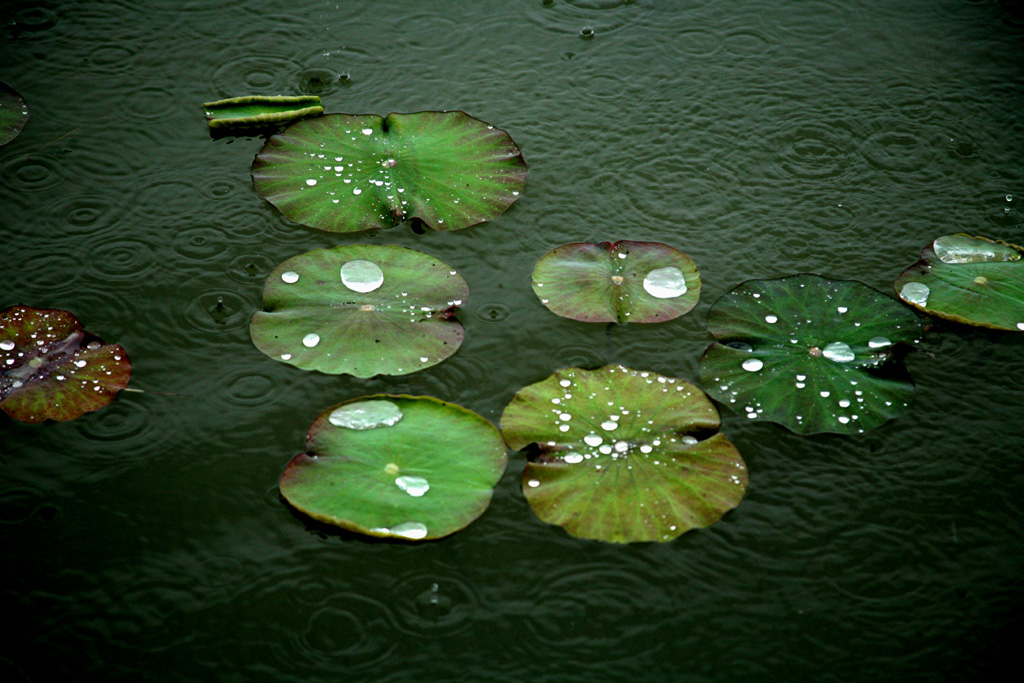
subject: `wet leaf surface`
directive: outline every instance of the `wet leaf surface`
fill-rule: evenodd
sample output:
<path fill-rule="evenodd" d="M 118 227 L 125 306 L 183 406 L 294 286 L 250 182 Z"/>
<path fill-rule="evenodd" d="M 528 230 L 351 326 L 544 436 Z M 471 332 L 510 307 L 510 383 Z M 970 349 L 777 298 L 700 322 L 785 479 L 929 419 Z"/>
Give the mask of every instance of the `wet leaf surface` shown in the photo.
<path fill-rule="evenodd" d="M 928 314 L 966 324 L 1003 330 L 1024 331 L 1024 262 L 1021 248 L 1002 242 L 964 235 L 947 235 L 937 239 L 922 251 L 922 260 L 901 273 L 895 283 L 896 293 L 907 303 Z"/>
<path fill-rule="evenodd" d="M 593 371 L 576 368 L 561 369 L 545 380 L 520 389 L 501 417 L 502 432 L 512 448 L 521 449 L 537 443 L 538 456 L 526 465 L 523 475 L 523 493 L 537 516 L 546 522 L 563 526 L 573 536 L 619 543 L 672 540 L 688 530 L 711 525 L 740 503 L 749 481 L 744 461 L 725 435 L 717 432 L 720 422 L 716 408 L 700 389 L 682 380 L 618 366 L 606 366 Z"/>
<path fill-rule="evenodd" d="M 14 89 L 4 83 L 0 82 L 0 146 L 7 144 L 19 135 L 29 118 L 29 111 L 27 103 Z"/>
<path fill-rule="evenodd" d="M 360 377 L 407 374 L 435 365 L 455 353 L 463 341 L 464 329 L 454 317 L 456 309 L 467 301 L 469 292 L 465 280 L 444 262 L 421 252 L 392 245 L 352 245 L 312 251 L 289 259 L 275 268 L 264 287 L 264 310 L 256 312 L 249 326 L 253 342 L 264 354 L 300 368 L 332 374 L 350 374 Z"/>
<path fill-rule="evenodd" d="M 655 242 L 620 241 L 595 243 L 574 243 L 555 248 L 540 259 L 533 272 L 533 289 L 544 305 L 557 315 L 585 322 L 619 322 L 652 323 L 665 321 L 683 315 L 694 307 L 699 299 L 700 279 L 696 266 L 691 259 L 671 246 Z"/>
<path fill-rule="evenodd" d="M 434 230 L 453 231 L 496 218 L 517 200 L 525 185 L 526 166 L 519 149 L 507 133 L 461 111 L 390 114 L 385 118 L 375 115 L 332 114 L 296 122 L 278 135 L 272 136 L 253 162 L 252 174 L 257 192 L 293 221 L 331 232 L 348 232 L 389 227 L 415 217 Z"/>
<path fill-rule="evenodd" d="M 14 419 L 33 423 L 51 419 L 61 421 L 72 420 L 87 412 L 98 410 L 113 401 L 117 393 L 130 382 L 131 364 L 124 349 L 119 345 L 103 343 L 99 338 L 85 331 L 75 316 L 66 311 L 54 309 L 37 309 L 25 306 L 12 306 L 0 314 L 0 407 Z"/>
<path fill-rule="evenodd" d="M 489 505 L 494 487 L 506 468 L 506 447 L 497 429 L 488 421 L 467 409 L 430 397 L 375 395 L 345 401 L 322 412 L 312 424 L 306 440 L 307 451 L 292 458 L 281 477 L 279 490 L 290 504 L 314 519 L 372 536 L 410 540 L 438 539 L 460 530 L 479 517 Z"/>
<path fill-rule="evenodd" d="M 915 388 L 902 364 L 902 345 L 918 341 L 922 331 L 918 317 L 898 302 L 860 282 L 831 280 L 804 274 L 773 280 L 750 280 L 721 297 L 708 312 L 708 329 L 719 340 L 708 348 L 701 361 L 700 377 L 705 390 L 714 398 L 753 419 L 775 421 L 798 433 L 854 433 L 873 428 L 905 411 Z"/>

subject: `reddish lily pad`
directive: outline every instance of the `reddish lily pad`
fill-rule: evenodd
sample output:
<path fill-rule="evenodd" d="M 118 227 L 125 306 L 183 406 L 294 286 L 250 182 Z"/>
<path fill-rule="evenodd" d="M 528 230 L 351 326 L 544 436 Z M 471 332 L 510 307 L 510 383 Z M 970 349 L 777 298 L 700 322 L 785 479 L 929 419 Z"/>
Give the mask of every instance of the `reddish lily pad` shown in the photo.
<path fill-rule="evenodd" d="M 426 253 L 391 245 L 353 245 L 311 251 L 283 262 L 270 275 L 264 290 L 264 310 L 255 314 L 249 327 L 254 344 L 267 355 L 306 370 L 369 377 L 379 374 L 404 375 L 433 366 L 455 353 L 463 341 L 464 329 L 454 316 L 469 294 L 465 280 L 450 266 Z"/>
<path fill-rule="evenodd" d="M 415 217 L 434 230 L 453 231 L 496 218 L 517 200 L 525 184 L 526 166 L 519 149 L 506 132 L 460 111 L 369 115 L 331 114 L 297 122 L 270 138 L 253 163 L 252 172 L 256 190 L 288 219 L 326 231 L 349 232 L 388 227 Z"/>
<path fill-rule="evenodd" d="M 716 407 L 696 386 L 682 380 L 618 366 L 608 366 L 592 371 L 575 368 L 561 369 L 545 380 L 520 389 L 501 417 L 501 431 L 512 448 L 521 449 L 537 443 L 538 455 L 523 471 L 523 492 L 533 511 L 544 521 L 562 526 L 573 536 L 620 543 L 671 540 L 691 529 L 710 526 L 739 504 L 748 486 L 746 463 L 725 435 L 717 432 L 720 422 Z"/>
<path fill-rule="evenodd" d="M 920 338 L 922 330 L 917 314 L 880 292 L 860 282 L 831 280 L 814 275 L 802 274 L 773 280 L 749 280 L 721 297 L 708 312 L 708 329 L 719 341 L 709 347 L 701 360 L 700 377 L 705 390 L 716 399 L 739 410 L 750 419 L 778 422 L 796 433 L 859 433 L 878 426 L 907 409 L 915 388 L 901 361 L 905 350 Z"/>
<path fill-rule="evenodd" d="M 131 365 L 124 348 L 115 344 L 106 344 L 96 336 L 85 331 L 75 316 L 68 311 L 53 309 L 37 309 L 25 306 L 12 306 L 0 314 L 0 407 L 14 419 L 35 423 L 50 419 L 66 421 L 103 407 L 113 401 L 117 393 L 130 382 Z"/>
<path fill-rule="evenodd" d="M 903 271 L 895 282 L 896 291 L 903 301 L 928 314 L 966 324 L 1003 330 L 1024 331 L 1024 248 L 1004 242 L 959 234 L 939 237 L 922 251 L 922 260 Z"/>
<path fill-rule="evenodd" d="M 595 243 L 574 243 L 555 248 L 540 259 L 533 272 L 533 289 L 544 305 L 557 315 L 584 322 L 653 323 L 665 321 L 681 316 L 693 308 L 699 299 L 700 279 L 696 266 L 688 256 L 670 246 L 655 242 L 619 241 Z"/>
<path fill-rule="evenodd" d="M 15 90 L 0 81 L 0 146 L 5 145 L 19 135 L 29 118 L 29 109 L 24 99 Z"/>
<path fill-rule="evenodd" d="M 280 492 L 293 507 L 320 521 L 367 535 L 408 540 L 424 540 L 444 537 L 464 528 L 480 516 L 489 505 L 494 487 L 506 469 L 506 447 L 498 430 L 488 421 L 465 408 L 430 397 L 376 395 L 353 399 L 334 406 L 317 416 L 306 438 L 306 451 L 293 458 L 280 478 Z"/>

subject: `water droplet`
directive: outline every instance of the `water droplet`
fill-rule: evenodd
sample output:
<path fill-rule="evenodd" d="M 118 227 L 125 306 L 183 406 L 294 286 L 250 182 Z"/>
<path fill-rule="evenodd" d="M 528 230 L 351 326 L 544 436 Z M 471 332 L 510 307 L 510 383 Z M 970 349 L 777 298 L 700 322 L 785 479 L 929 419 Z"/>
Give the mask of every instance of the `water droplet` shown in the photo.
<path fill-rule="evenodd" d="M 846 363 L 855 360 L 855 354 L 849 345 L 844 342 L 833 342 L 822 348 L 822 355 L 828 359 L 838 363 Z"/>
<path fill-rule="evenodd" d="M 397 423 L 402 419 L 403 415 L 398 406 L 387 400 L 367 400 L 346 404 L 334 410 L 328 418 L 330 423 L 336 426 L 359 430 L 371 429 L 383 426 L 391 426 Z"/>
<path fill-rule="evenodd" d="M 584 26 L 581 30 L 579 34 L 581 38 L 585 40 L 589 40 L 593 38 L 595 34 L 594 29 L 589 26 Z"/>
<path fill-rule="evenodd" d="M 933 243 L 934 252 L 942 262 L 952 264 L 1016 261 L 1021 258 L 1021 253 L 1014 249 L 1004 245 L 962 235 L 947 235 L 937 238 Z"/>
<path fill-rule="evenodd" d="M 675 267 L 665 267 L 652 270 L 644 277 L 643 286 L 646 292 L 656 298 L 665 299 L 678 297 L 686 293 L 687 289 L 682 271 Z"/>
<path fill-rule="evenodd" d="M 564 455 L 564 462 L 571 464 L 576 464 L 582 462 L 584 459 L 584 455 L 577 453 L 571 452 Z"/>
<path fill-rule="evenodd" d="M 1016 327 L 1020 330 L 1024 331 L 1024 322 L 1020 322 L 1016 324 Z"/>
<path fill-rule="evenodd" d="M 600 435 L 591 434 L 584 437 L 584 442 L 591 447 L 595 447 L 599 446 L 603 443 L 603 439 Z"/>
<path fill-rule="evenodd" d="M 751 345 L 744 342 L 730 342 L 725 345 L 744 352 L 752 352 L 753 348 Z"/>
<path fill-rule="evenodd" d="M 819 392 L 819 394 L 822 398 L 826 398 L 830 396 L 830 392 L 828 391 L 823 391 Z"/>
<path fill-rule="evenodd" d="M 530 479 L 527 483 L 529 487 L 534 488 L 538 486 L 539 486 L 540 482 L 539 481 L 535 479 Z"/>
<path fill-rule="evenodd" d="M 281 274 L 281 279 L 286 283 L 292 284 L 299 280 L 299 275 L 294 271 L 287 271 Z"/>
<path fill-rule="evenodd" d="M 839 406 L 845 408 L 849 407 L 852 403 L 847 399 L 841 399 L 839 402 Z"/>
<path fill-rule="evenodd" d="M 397 525 L 391 528 L 389 532 L 392 535 L 412 540 L 424 539 L 428 532 L 426 525 L 418 522 L 409 521 Z"/>
<path fill-rule="evenodd" d="M 765 321 L 770 324 L 775 324 L 778 320 L 777 316 L 773 315 L 769 315 L 765 316 Z"/>
<path fill-rule="evenodd" d="M 871 348 L 882 348 L 891 345 L 892 343 L 888 338 L 879 336 L 880 337 L 875 337 L 869 340 L 868 345 Z"/>
<path fill-rule="evenodd" d="M 747 371 L 753 372 L 757 372 L 763 368 L 763 362 L 759 359 L 753 358 L 745 360 L 742 364 L 742 368 Z"/>
<path fill-rule="evenodd" d="M 620 453 L 628 451 L 628 443 L 625 441 L 617 441 L 614 446 L 615 451 Z"/>
<path fill-rule="evenodd" d="M 340 274 L 343 284 L 351 290 L 362 293 L 374 291 L 382 286 L 384 277 L 381 268 L 376 264 L 367 260 L 355 260 L 345 263 L 340 270 Z"/>
<path fill-rule="evenodd" d="M 319 335 L 315 333 L 310 333 L 305 336 L 302 341 L 303 345 L 309 348 L 312 348 L 318 345 L 320 341 Z"/>
<path fill-rule="evenodd" d="M 75 365 L 80 368 L 84 367 L 87 365 L 87 361 L 83 360 L 77 360 L 76 362 L 75 360 Z M 37 359 L 32 359 L 35 360 Z"/>
<path fill-rule="evenodd" d="M 14 342 L 10 340 L 4 340 L 0 342 L 0 349 L 7 351 L 13 350 L 16 346 Z"/>
<path fill-rule="evenodd" d="M 314 186 L 317 184 L 317 180 L 315 179 L 310 178 L 305 181 L 308 186 Z"/>
<path fill-rule="evenodd" d="M 921 306 L 926 306 L 928 298 L 930 294 L 930 290 L 927 285 L 919 282 L 907 282 L 902 288 L 899 295 L 906 301 Z"/>
<path fill-rule="evenodd" d="M 280 356 L 282 360 L 287 361 L 291 359 L 292 358 L 292 354 L 286 353 Z"/>
<path fill-rule="evenodd" d="M 370 128 L 365 128 L 360 132 L 365 135 L 372 135 L 374 131 Z"/>
<path fill-rule="evenodd" d="M 354 188 L 353 190 L 353 194 L 356 195 L 358 195 L 362 193 L 362 190 L 358 188 Z"/>
<path fill-rule="evenodd" d="M 617 429 L 618 423 L 610 420 L 602 423 L 601 427 L 606 430 L 612 430 Z"/>
<path fill-rule="evenodd" d="M 395 479 L 395 483 L 397 487 L 411 496 L 416 497 L 422 497 L 430 488 L 428 481 L 424 478 L 416 476 L 404 475 Z"/>
<path fill-rule="evenodd" d="M 571 381 L 567 379 L 563 379 L 558 383 L 563 387 L 568 387 L 571 385 Z"/>
<path fill-rule="evenodd" d="M 847 313 L 848 309 L 848 308 L 844 306 L 839 306 L 838 308 L 837 306 L 837 311 L 841 314 Z"/>

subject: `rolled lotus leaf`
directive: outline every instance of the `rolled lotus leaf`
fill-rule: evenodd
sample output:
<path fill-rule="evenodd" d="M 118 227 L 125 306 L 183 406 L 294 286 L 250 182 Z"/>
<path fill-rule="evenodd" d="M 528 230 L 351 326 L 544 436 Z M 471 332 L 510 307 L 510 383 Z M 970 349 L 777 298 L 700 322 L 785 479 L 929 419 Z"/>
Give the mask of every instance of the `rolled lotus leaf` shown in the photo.
<path fill-rule="evenodd" d="M 286 124 L 307 117 L 321 115 L 324 110 L 318 96 L 247 96 L 220 100 L 202 104 L 210 129 L 215 130 L 249 129 Z"/>

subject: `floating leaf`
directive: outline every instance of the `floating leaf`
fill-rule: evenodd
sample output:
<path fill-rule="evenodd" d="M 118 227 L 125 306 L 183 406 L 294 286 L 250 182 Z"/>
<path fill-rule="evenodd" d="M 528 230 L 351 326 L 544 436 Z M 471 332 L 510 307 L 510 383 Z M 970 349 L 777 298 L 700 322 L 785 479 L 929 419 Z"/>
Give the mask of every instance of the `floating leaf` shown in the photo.
<path fill-rule="evenodd" d="M 105 344 L 98 337 L 85 331 L 75 316 L 68 311 L 52 309 L 37 309 L 25 306 L 13 306 L 0 313 L 0 407 L 14 419 L 33 423 L 51 419 L 62 421 L 75 419 L 84 413 L 99 409 L 113 401 L 116 394 L 129 383 L 131 372 L 131 365 L 123 348 L 119 345 Z"/>
<path fill-rule="evenodd" d="M 297 122 L 278 135 L 272 136 L 253 162 L 252 174 L 257 191 L 291 220 L 323 230 L 343 233 L 391 226 L 414 217 L 435 230 L 456 230 L 498 217 L 516 200 L 525 185 L 526 166 L 518 147 L 507 133 L 460 111 L 393 114 L 386 116 L 333 114 Z"/>
<path fill-rule="evenodd" d="M 375 395 L 347 401 L 327 409 L 316 418 L 307 436 L 306 451 L 293 458 L 280 478 L 280 492 L 293 507 L 318 520 L 371 536 L 417 540 L 441 538 L 462 529 L 484 513 L 491 500 L 493 489 L 504 471 L 507 457 L 505 445 L 497 429 L 488 421 L 465 408 L 430 397 Z"/>
<path fill-rule="evenodd" d="M 682 380 L 614 365 L 591 371 L 574 368 L 563 369 L 544 380 L 521 389 L 502 413 L 501 429 L 511 448 L 521 449 L 535 442 L 539 447 L 539 457 L 527 464 L 523 474 L 523 493 L 540 519 L 563 527 L 574 536 L 621 543 L 672 540 L 690 529 L 710 526 L 741 501 L 749 480 L 743 459 L 725 435 L 715 432 L 721 423 L 716 408 L 698 388 Z"/>
<path fill-rule="evenodd" d="M 830 280 L 814 275 L 801 274 L 774 280 L 750 280 L 721 297 L 708 312 L 708 328 L 719 342 L 709 346 L 701 361 L 701 381 L 708 393 L 721 402 L 743 410 L 749 419 L 775 421 L 798 433 L 838 432 L 843 433 L 861 432 L 877 426 L 901 413 L 908 406 L 914 387 L 895 352 L 898 344 L 917 342 L 922 327 L 915 314 L 887 296 L 859 282 Z"/>
<path fill-rule="evenodd" d="M 1024 260 L 1020 259 L 1024 249 L 1008 243 L 964 235 L 947 235 L 937 239 L 922 251 L 922 260 L 903 271 L 896 280 L 894 289 L 905 302 L 929 314 L 966 324 L 1003 330 L 1024 331 Z"/>
<path fill-rule="evenodd" d="M 19 135 L 29 118 L 29 110 L 26 102 L 16 91 L 4 83 L 0 82 L 0 146 L 5 145 Z"/>
<path fill-rule="evenodd" d="M 627 322 L 650 323 L 666 321 L 684 314 L 693 308 L 699 299 L 700 281 L 697 269 L 690 257 L 667 245 L 655 242 L 620 241 L 595 243 L 574 243 L 555 248 L 540 259 L 533 272 L 533 289 L 544 305 L 557 315 L 585 322 Z"/>
<path fill-rule="evenodd" d="M 324 111 L 318 96 L 246 96 L 203 103 L 205 115 L 212 130 L 238 129 L 250 129 L 287 123 L 307 117 L 320 115 Z"/>
<path fill-rule="evenodd" d="M 264 354 L 304 369 L 334 374 L 348 373 L 360 377 L 407 374 L 435 365 L 455 353 L 463 341 L 463 327 L 454 317 L 455 309 L 469 299 L 466 281 L 444 262 L 421 252 L 397 246 L 353 245 L 311 251 L 283 262 L 269 276 L 264 291 L 264 311 L 256 312 L 249 326 L 254 343 Z"/>

